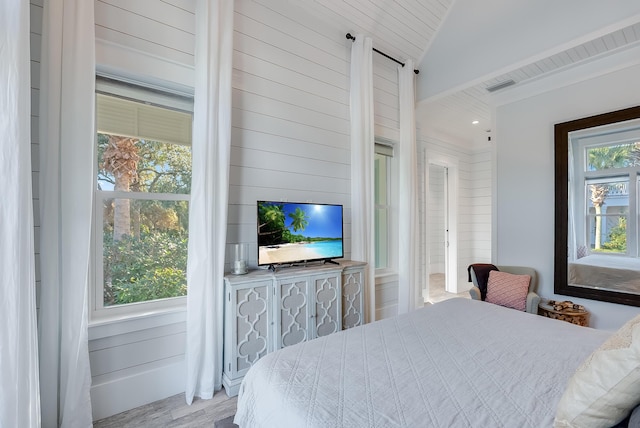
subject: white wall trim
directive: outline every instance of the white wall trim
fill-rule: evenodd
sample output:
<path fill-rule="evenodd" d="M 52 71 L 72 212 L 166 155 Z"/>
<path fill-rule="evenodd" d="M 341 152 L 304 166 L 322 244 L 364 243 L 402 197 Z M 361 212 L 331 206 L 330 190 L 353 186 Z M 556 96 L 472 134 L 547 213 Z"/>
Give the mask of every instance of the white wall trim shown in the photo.
<path fill-rule="evenodd" d="M 640 64 L 640 43 L 636 43 L 615 51 L 610 51 L 603 55 L 560 70 L 526 82 L 495 94 L 491 96 L 491 103 L 495 106 L 502 106 L 544 93 L 549 92 L 595 78 L 602 75 Z"/>
<path fill-rule="evenodd" d="M 186 371 L 184 357 L 180 356 L 177 360 L 165 365 L 129 376 L 119 378 L 115 380 L 102 383 L 94 383 L 91 387 L 91 397 L 93 417 L 94 421 L 137 407 L 184 392 L 185 388 L 184 375 Z"/>
<path fill-rule="evenodd" d="M 398 313 L 398 307 L 397 303 L 392 305 L 387 305 L 379 307 L 376 308 L 376 320 L 380 320 L 396 316 Z"/>
<path fill-rule="evenodd" d="M 497 264 L 498 244 L 498 209 L 498 200 L 499 196 L 497 190 L 498 185 L 497 178 L 498 169 L 497 146 L 497 132 L 494 132 L 494 135 L 492 139 L 491 152 L 492 159 L 493 159 L 491 167 L 491 213 L 491 260 Z M 493 130 L 497 130 L 497 125 L 496 121 L 497 113 L 497 109 L 494 104 L 491 108 L 492 125 L 491 125 Z"/>
<path fill-rule="evenodd" d="M 623 19 L 609 25 L 603 26 L 595 30 L 553 46 L 552 48 L 544 50 L 534 55 L 527 56 L 515 62 L 506 64 L 498 69 L 484 73 L 471 79 L 467 78 L 463 79 L 456 83 L 441 85 L 437 88 L 432 85 L 423 84 L 418 86 L 418 92 L 417 96 L 418 102 L 432 101 L 436 101 L 450 95 L 477 85 L 500 76 L 562 52 L 566 51 L 587 42 L 611 33 L 638 22 L 640 15 L 636 13 Z M 424 56 L 422 60 L 432 60 L 435 58 L 428 58 L 429 52 Z M 420 78 L 424 79 L 424 75 Z"/>
<path fill-rule="evenodd" d="M 375 282 L 376 303 L 375 316 L 376 314 L 375 320 L 379 320 L 397 315 L 398 311 L 397 297 L 398 295 L 398 277 L 397 273 L 389 272 L 376 275 Z"/>
<path fill-rule="evenodd" d="M 133 332 L 182 322 L 186 322 L 186 306 L 175 309 L 161 311 L 133 316 L 128 316 L 123 318 L 92 322 L 89 326 L 88 331 L 88 338 L 90 341 Z"/>
<path fill-rule="evenodd" d="M 459 176 L 459 160 L 455 158 L 437 153 L 427 154 L 427 187 L 428 183 L 429 165 L 433 164 L 445 167 L 448 171 L 447 186 L 447 205 L 449 232 L 448 236 L 449 240 L 449 244 L 446 257 L 447 263 L 445 275 L 445 288 L 447 292 L 458 293 L 458 228 L 458 208 L 459 200 L 458 196 Z"/>

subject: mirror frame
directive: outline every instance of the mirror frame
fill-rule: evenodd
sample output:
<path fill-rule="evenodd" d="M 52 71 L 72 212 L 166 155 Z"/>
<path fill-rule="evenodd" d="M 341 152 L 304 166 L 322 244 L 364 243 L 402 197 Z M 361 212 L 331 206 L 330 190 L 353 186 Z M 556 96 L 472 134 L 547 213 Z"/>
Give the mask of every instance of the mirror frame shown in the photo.
<path fill-rule="evenodd" d="M 568 283 L 568 268 L 567 263 L 568 251 L 568 152 L 569 134 L 574 131 L 626 121 L 640 118 L 640 106 L 624 109 L 556 124 L 554 128 L 555 148 L 555 245 L 554 290 L 555 294 L 564 295 L 635 306 L 640 306 L 640 294 L 636 295 L 603 289 L 595 289 L 573 286 Z"/>

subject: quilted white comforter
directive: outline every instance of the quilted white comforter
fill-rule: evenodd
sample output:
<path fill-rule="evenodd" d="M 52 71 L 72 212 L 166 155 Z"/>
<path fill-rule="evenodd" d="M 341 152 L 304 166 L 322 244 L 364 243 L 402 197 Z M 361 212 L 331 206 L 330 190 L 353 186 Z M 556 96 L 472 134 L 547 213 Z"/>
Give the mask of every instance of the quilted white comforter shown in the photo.
<path fill-rule="evenodd" d="M 557 405 L 567 381 L 579 364 L 608 337 L 608 333 L 468 299 L 451 299 L 407 314 L 373 323 L 279 350 L 262 358 L 248 372 L 241 387 L 235 421 L 240 427 L 478 427 L 551 427 Z"/>

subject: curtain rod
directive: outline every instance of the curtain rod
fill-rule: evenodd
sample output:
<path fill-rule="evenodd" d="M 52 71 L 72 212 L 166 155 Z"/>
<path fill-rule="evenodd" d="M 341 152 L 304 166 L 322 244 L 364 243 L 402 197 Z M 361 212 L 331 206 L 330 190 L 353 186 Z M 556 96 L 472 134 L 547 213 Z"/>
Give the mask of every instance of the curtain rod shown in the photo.
<path fill-rule="evenodd" d="M 405 66 L 405 64 L 398 60 L 379 50 L 372 46 L 372 50 L 385 57 L 395 62 L 403 67 Z M 356 39 L 356 37 L 351 35 L 351 33 L 347 33 L 346 36 L 347 39 L 352 40 L 353 43 Z M 414 69 L 414 74 L 419 74 L 419 70 L 418 69 Z"/>

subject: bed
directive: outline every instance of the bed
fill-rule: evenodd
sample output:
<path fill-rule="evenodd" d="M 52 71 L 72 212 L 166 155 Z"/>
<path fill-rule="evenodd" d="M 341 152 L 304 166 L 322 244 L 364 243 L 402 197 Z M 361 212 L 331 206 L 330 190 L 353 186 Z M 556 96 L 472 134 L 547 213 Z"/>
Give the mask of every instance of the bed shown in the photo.
<path fill-rule="evenodd" d="M 505 427 L 552 427 L 557 406 L 568 380 L 583 361 L 612 334 L 478 301 L 459 298 L 438 303 L 410 313 L 369 324 L 282 349 L 263 357 L 249 370 L 242 383 L 234 422 L 241 427 Z"/>
<path fill-rule="evenodd" d="M 633 293 L 637 294 L 640 293 L 640 260 L 637 258 L 609 255 L 592 254 L 572 262 L 568 262 L 569 275 L 568 280 L 569 284 L 580 286 L 596 288 L 604 288 L 617 291 Z"/>

